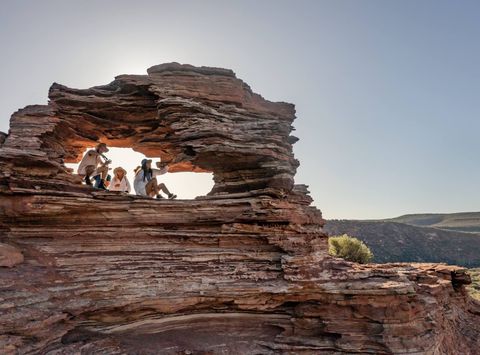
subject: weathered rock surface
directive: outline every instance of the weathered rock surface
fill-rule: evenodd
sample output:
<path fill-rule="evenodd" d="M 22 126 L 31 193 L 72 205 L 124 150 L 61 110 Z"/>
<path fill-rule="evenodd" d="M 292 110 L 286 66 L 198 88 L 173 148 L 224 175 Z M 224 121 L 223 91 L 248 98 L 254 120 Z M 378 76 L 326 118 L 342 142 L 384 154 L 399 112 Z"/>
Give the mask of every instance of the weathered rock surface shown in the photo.
<path fill-rule="evenodd" d="M 252 353 L 333 354 L 344 353 L 367 354 L 475 354 L 480 344 L 480 307 L 463 289 L 470 279 L 463 268 L 438 264 L 406 264 L 358 265 L 329 257 L 321 212 L 311 206 L 306 187 L 293 184 L 297 163 L 292 154 L 294 108 L 291 104 L 267 102 L 227 69 L 186 66 L 173 63 L 151 67 L 146 75 L 120 75 L 109 85 L 83 90 L 71 89 L 57 84 L 51 85 L 49 106 L 29 106 L 13 114 L 9 134 L 0 149 L 0 243 L 14 245 L 24 257 L 24 262 L 0 269 L 0 347 L 4 353 L 97 354 L 193 353 L 197 354 Z M 78 161 L 84 148 L 100 141 L 116 147 L 131 147 L 149 156 L 159 156 L 172 163 L 175 171 L 212 171 L 216 179 L 211 194 L 196 200 L 160 201 L 93 190 L 83 185 L 65 168 L 64 162 Z"/>
<path fill-rule="evenodd" d="M 12 267 L 18 264 L 23 262 L 24 258 L 23 255 L 19 249 L 7 244 L 1 243 L 0 244 L 0 267 Z"/>
<path fill-rule="evenodd" d="M 7 136 L 7 134 L 3 132 L 0 131 L 0 147 L 3 144 Z"/>

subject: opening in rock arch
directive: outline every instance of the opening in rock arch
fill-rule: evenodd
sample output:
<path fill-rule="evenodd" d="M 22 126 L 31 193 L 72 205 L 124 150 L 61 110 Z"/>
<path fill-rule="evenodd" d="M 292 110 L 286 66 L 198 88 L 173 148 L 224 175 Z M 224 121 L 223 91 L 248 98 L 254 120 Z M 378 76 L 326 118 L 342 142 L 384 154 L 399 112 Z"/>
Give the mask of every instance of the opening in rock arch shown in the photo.
<path fill-rule="evenodd" d="M 199 196 L 203 196 L 209 193 L 214 185 L 212 173 L 186 172 L 176 172 L 174 173 L 168 173 L 157 177 L 157 181 L 165 183 L 168 188 L 177 195 L 179 199 L 192 199 Z M 108 174 L 113 175 L 113 169 L 120 166 L 124 168 L 127 172 L 127 176 L 133 188 L 134 170 L 145 156 L 141 153 L 137 152 L 130 148 L 119 148 L 109 147 L 109 151 L 106 155 L 112 160 L 110 173 Z M 76 173 L 79 163 L 66 163 L 65 166 L 73 169 L 73 173 Z M 153 160 L 153 165 L 161 159 L 149 158 Z M 82 155 L 88 150 L 94 147 L 92 147 L 85 150 Z M 131 195 L 136 193 L 132 190 Z"/>

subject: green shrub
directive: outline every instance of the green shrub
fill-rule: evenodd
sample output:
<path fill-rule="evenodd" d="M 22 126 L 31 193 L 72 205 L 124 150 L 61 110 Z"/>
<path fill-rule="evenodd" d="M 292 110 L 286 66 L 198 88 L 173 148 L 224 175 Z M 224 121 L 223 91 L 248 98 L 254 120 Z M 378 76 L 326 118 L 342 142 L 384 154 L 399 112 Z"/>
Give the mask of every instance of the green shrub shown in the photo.
<path fill-rule="evenodd" d="M 471 296 L 479 300 L 480 300 L 480 268 L 475 268 L 477 269 L 470 269 L 469 272 L 470 275 L 472 280 L 472 284 L 468 286 L 467 287 L 467 291 L 468 290 Z"/>
<path fill-rule="evenodd" d="M 329 241 L 329 254 L 336 257 L 342 258 L 346 260 L 363 264 L 371 261 L 373 257 L 373 253 L 371 251 L 363 242 L 356 238 L 344 234 L 340 236 L 331 236 L 328 241 Z"/>

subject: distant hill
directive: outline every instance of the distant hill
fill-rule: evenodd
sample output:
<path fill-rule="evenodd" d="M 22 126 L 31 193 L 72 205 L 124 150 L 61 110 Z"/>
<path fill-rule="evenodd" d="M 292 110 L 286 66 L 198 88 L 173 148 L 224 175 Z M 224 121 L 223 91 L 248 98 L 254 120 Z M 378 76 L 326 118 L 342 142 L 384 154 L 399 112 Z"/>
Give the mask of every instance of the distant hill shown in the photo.
<path fill-rule="evenodd" d="M 374 254 L 374 262 L 380 263 L 391 262 L 443 262 L 468 267 L 480 267 L 480 233 L 466 232 L 429 227 L 421 227 L 420 223 L 427 225 L 437 225 L 446 221 L 448 226 L 452 227 L 455 219 L 443 218 L 434 219 L 429 217 L 434 215 L 410 215 L 391 220 L 366 221 L 344 220 L 328 220 L 324 229 L 331 235 L 346 234 L 359 238 L 367 244 Z M 394 222 L 398 220 L 406 220 L 411 224 Z M 469 222 L 469 226 L 473 226 L 473 222 Z M 465 226 L 459 224 L 460 229 Z"/>
<path fill-rule="evenodd" d="M 435 228 L 465 232 L 480 233 L 480 212 L 468 212 L 464 213 L 442 214 L 410 214 L 391 219 L 389 221 L 402 223 L 419 226 L 426 226 Z"/>

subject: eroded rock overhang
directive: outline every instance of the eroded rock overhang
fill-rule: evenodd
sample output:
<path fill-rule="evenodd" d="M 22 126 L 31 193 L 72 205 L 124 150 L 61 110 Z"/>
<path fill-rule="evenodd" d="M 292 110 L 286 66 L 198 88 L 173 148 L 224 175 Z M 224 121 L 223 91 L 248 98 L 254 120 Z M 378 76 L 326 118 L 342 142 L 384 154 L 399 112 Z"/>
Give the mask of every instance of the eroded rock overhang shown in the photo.
<path fill-rule="evenodd" d="M 2 155 L 14 163 L 2 169 L 1 175 L 12 177 L 31 175 L 57 180 L 70 181 L 62 163 L 78 162 L 85 149 L 101 142 L 113 147 L 129 147 L 150 157 L 159 157 L 170 164 L 171 172 L 190 171 L 213 172 L 215 183 L 211 195 L 247 193 L 285 195 L 293 188 L 294 176 L 298 163 L 293 157 L 292 145 L 297 139 L 290 135 L 295 114 L 294 105 L 270 102 L 255 93 L 230 70 L 184 65 L 170 63 L 151 67 L 146 75 L 121 75 L 108 85 L 84 89 L 74 89 L 55 83 L 50 88 L 48 105 L 29 106 L 17 112 L 12 116 L 9 134 L 2 146 Z"/>

